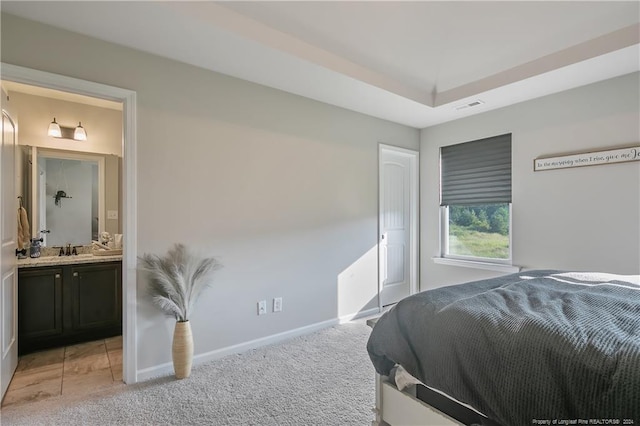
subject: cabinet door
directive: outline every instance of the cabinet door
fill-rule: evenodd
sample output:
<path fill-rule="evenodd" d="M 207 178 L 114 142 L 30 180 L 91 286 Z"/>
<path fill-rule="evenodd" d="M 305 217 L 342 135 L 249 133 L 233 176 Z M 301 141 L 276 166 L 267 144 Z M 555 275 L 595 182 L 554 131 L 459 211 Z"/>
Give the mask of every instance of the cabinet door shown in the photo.
<path fill-rule="evenodd" d="M 18 284 L 18 335 L 20 341 L 27 341 L 32 339 L 59 335 L 63 333 L 62 268 L 47 268 L 45 269 L 28 269 L 20 270 Z"/>
<path fill-rule="evenodd" d="M 84 330 L 108 327 L 121 326 L 122 319 L 121 274 L 121 267 L 119 263 L 104 263 L 71 267 L 72 283 L 72 317 L 74 330 Z"/>

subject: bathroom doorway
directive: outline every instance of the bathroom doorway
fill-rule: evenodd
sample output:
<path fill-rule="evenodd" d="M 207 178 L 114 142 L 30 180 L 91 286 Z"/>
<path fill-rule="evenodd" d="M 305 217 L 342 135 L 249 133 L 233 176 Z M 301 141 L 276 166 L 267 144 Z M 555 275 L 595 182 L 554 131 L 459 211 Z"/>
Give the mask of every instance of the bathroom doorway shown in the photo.
<path fill-rule="evenodd" d="M 121 153 L 122 157 L 121 172 L 121 184 L 122 192 L 120 196 L 122 201 L 121 214 L 123 239 L 122 276 L 122 357 L 123 381 L 128 384 L 137 382 L 136 360 L 137 356 L 136 340 L 136 259 L 137 247 L 136 232 L 136 195 L 137 191 L 136 178 L 136 94 L 132 91 L 115 87 L 3 63 L 3 81 L 33 86 L 45 90 L 49 89 L 106 101 L 122 103 Z"/>

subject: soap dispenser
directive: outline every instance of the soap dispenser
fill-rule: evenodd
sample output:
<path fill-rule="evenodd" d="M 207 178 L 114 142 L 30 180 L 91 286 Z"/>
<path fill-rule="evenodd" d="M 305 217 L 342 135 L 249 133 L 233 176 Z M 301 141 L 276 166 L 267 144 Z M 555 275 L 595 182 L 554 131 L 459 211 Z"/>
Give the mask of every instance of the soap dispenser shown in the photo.
<path fill-rule="evenodd" d="M 41 247 L 40 243 L 43 242 L 43 238 L 38 238 L 40 239 L 33 238 L 32 240 L 31 238 L 30 251 L 30 257 L 33 258 L 39 258 L 41 255 Z"/>

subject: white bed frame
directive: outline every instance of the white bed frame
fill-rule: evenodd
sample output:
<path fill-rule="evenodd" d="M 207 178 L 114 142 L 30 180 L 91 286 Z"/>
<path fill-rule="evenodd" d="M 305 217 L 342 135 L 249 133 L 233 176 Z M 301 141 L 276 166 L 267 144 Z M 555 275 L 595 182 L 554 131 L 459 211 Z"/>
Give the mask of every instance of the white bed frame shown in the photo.
<path fill-rule="evenodd" d="M 376 415 L 376 419 L 372 422 L 372 426 L 384 426 L 388 425 L 397 426 L 458 426 L 462 424 L 438 410 L 416 398 L 416 385 L 411 386 L 400 392 L 393 383 L 388 380 L 388 377 L 380 375 L 376 373 L 375 381 L 376 385 L 376 405 L 374 411 Z"/>

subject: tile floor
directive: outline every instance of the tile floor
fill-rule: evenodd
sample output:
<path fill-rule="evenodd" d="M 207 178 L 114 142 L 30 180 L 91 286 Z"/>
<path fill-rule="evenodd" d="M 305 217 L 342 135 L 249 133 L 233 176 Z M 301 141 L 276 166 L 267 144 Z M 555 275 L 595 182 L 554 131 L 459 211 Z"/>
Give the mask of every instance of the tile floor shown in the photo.
<path fill-rule="evenodd" d="M 110 338 L 28 354 L 20 357 L 16 371 L 2 402 L 2 407 L 36 401 L 59 395 L 80 395 L 110 386 L 122 384 L 122 336 Z"/>

